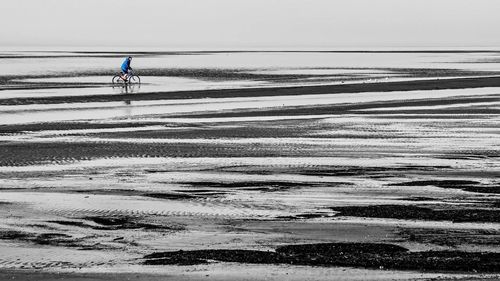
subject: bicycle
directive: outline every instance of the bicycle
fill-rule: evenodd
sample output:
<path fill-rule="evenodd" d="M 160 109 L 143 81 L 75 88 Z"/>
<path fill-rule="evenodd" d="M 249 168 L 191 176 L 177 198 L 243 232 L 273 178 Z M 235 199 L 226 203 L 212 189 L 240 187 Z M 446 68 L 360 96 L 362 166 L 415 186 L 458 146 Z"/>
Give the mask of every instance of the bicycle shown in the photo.
<path fill-rule="evenodd" d="M 121 74 L 119 74 L 115 75 L 112 79 L 112 83 L 115 84 L 140 84 L 141 82 L 141 80 L 139 76 L 134 74 L 133 70 L 131 68 L 128 73 L 124 76 L 126 76 L 126 80 L 124 79 L 123 78 Z"/>

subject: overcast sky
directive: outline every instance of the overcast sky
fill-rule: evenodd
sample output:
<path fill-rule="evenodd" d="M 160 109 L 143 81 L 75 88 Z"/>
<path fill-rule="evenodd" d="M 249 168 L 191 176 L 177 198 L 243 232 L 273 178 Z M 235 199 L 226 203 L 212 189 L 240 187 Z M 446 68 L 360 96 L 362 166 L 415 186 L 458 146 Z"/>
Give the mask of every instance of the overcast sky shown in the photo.
<path fill-rule="evenodd" d="M 356 47 L 429 46 L 443 47 L 500 46 L 500 1 L 496 0 L 203 0 L 1 0 L 0 15 L 0 46 L 123 46 L 215 48 L 220 47 L 322 47 Z"/>

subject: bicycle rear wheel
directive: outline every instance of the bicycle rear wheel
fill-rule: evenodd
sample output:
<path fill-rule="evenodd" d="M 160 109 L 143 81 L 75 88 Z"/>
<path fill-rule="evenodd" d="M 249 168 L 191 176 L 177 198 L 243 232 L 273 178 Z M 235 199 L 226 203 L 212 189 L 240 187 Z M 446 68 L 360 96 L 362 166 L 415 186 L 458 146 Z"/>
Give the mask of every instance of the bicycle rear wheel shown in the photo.
<path fill-rule="evenodd" d="M 140 77 L 136 75 L 132 75 L 134 76 L 130 76 L 128 80 L 129 83 L 132 84 L 140 84 L 141 82 Z"/>
<path fill-rule="evenodd" d="M 124 82 L 122 78 L 121 79 L 120 75 L 115 75 L 112 79 L 112 83 L 115 84 L 124 84 Z"/>

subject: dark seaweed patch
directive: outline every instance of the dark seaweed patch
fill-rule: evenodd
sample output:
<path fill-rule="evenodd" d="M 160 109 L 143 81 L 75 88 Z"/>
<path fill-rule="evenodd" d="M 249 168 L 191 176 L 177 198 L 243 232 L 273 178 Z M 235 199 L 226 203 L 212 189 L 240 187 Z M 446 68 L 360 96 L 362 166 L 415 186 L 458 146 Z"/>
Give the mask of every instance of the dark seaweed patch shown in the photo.
<path fill-rule="evenodd" d="M 493 206 L 491 207 L 500 208 L 500 200 L 496 201 L 491 204 Z"/>
<path fill-rule="evenodd" d="M 250 181 L 248 182 L 185 182 L 181 184 L 186 184 L 194 186 L 208 187 L 221 188 L 228 188 L 251 187 L 274 186 L 287 187 L 294 187 L 307 185 L 309 184 L 303 183 L 294 182 L 278 181 L 261 181 L 263 182 L 255 181 Z"/>
<path fill-rule="evenodd" d="M 461 188 L 462 190 L 472 192 L 479 193 L 483 193 L 500 194 L 500 185 L 494 186 L 496 185 L 492 185 L 490 186 L 466 186 Z"/>
<path fill-rule="evenodd" d="M 445 188 L 460 188 L 464 186 L 479 184 L 481 183 L 476 181 L 460 180 L 430 180 L 428 181 L 414 181 L 402 183 L 392 184 L 389 185 L 391 186 L 395 186 L 393 185 L 402 186 L 428 186 L 430 185 Z"/>
<path fill-rule="evenodd" d="M 398 230 L 398 234 L 404 238 L 410 241 L 421 243 L 455 247 L 455 246 L 467 244 L 482 245 L 500 245 L 500 239 L 498 239 L 500 232 L 492 229 L 446 229 L 412 228 Z"/>
<path fill-rule="evenodd" d="M 321 243 L 317 244 L 313 244 L 291 245 L 283 246 L 276 249 L 276 252 L 286 255 L 296 256 L 297 255 L 311 255 L 315 254 L 320 255 L 328 255 L 332 253 L 346 253 L 353 252 L 361 254 L 374 254 L 381 253 L 390 254 L 407 252 L 409 250 L 398 245 L 375 243 Z"/>
<path fill-rule="evenodd" d="M 31 239 L 29 240 L 37 244 L 44 245 L 54 245 L 71 246 L 76 245 L 74 244 L 80 240 L 72 238 L 72 236 L 64 234 L 58 233 L 43 233 L 37 235 Z"/>
<path fill-rule="evenodd" d="M 278 191 L 285 190 L 293 188 L 310 187 L 317 186 L 323 186 L 327 184 L 321 183 L 300 182 L 278 181 L 249 181 L 247 182 L 184 182 L 181 184 L 186 184 L 195 187 L 200 187 L 204 188 L 208 187 L 213 188 L 236 189 L 254 191 Z M 330 184 L 341 184 L 339 183 L 327 183 Z"/>
<path fill-rule="evenodd" d="M 91 226 L 91 228 L 98 230 L 109 230 L 132 229 L 136 229 L 159 230 L 180 230 L 183 228 L 177 225 L 169 225 L 148 223 L 139 221 L 135 218 L 129 217 L 94 217 L 87 217 L 83 219 L 92 221 L 100 226 Z"/>
<path fill-rule="evenodd" d="M 195 264 L 200 261 L 205 264 L 209 260 L 214 260 L 228 262 L 253 263 L 262 264 L 269 264 L 285 262 L 286 260 L 280 254 L 273 252 L 269 252 L 249 250 L 197 250 L 193 251 L 181 251 L 171 252 L 155 253 L 145 256 L 145 264 Z"/>
<path fill-rule="evenodd" d="M 273 172 L 270 172 L 268 168 L 264 167 L 259 167 L 242 165 L 240 166 L 229 166 L 217 169 L 221 171 L 238 172 L 249 174 L 271 174 L 279 172 L 279 173 L 296 174 L 312 176 L 348 176 L 369 175 L 373 177 L 384 177 L 389 174 L 393 175 L 394 173 L 418 170 L 419 171 L 432 171 L 438 169 L 442 169 L 451 168 L 448 166 L 411 166 L 389 167 L 370 167 L 348 166 L 334 166 L 320 165 L 309 167 L 300 166 L 282 167 L 279 168 L 273 167 Z M 336 185 L 340 184 L 347 185 L 352 185 L 352 183 L 344 183 L 338 182 L 332 184 Z M 328 130 L 332 128 L 324 128 Z M 327 136 L 330 138 L 333 136 Z"/>
<path fill-rule="evenodd" d="M 402 200 L 411 201 L 433 201 L 437 200 L 434 198 L 424 197 L 414 196 L 416 197 L 411 197 L 405 198 Z"/>
<path fill-rule="evenodd" d="M 98 225 L 94 225 L 79 221 L 67 221 L 59 220 L 47 221 L 50 223 L 54 223 L 67 226 L 73 226 L 85 228 L 89 228 L 97 230 L 108 230 L 131 229 L 161 230 L 180 230 L 184 229 L 179 225 L 169 224 L 156 224 L 144 222 L 139 221 L 139 219 L 130 217 L 87 217 L 82 219 L 88 220 L 93 222 Z"/>
<path fill-rule="evenodd" d="M 225 191 L 217 190 L 203 189 L 187 190 L 183 189 L 185 190 L 175 190 L 178 192 L 192 194 L 193 198 L 197 198 L 204 197 L 204 198 L 211 197 L 215 197 L 225 195 L 229 192 Z"/>
<path fill-rule="evenodd" d="M 164 122 L 145 122 L 137 123 L 133 122 L 127 123 L 128 122 L 120 123 L 91 122 L 79 121 L 69 121 L 65 122 L 37 123 L 22 124 L 8 125 L 0 125 L 0 134 L 23 133 L 28 131 L 30 132 L 34 132 L 46 130 L 68 130 L 91 129 L 121 128 L 131 128 L 151 126 L 164 125 Z"/>
<path fill-rule="evenodd" d="M 331 215 L 332 214 L 324 213 L 302 213 L 304 214 L 299 214 L 291 216 L 279 216 L 275 218 L 280 219 L 291 220 L 298 219 L 310 219 L 319 218 L 330 217 Z"/>
<path fill-rule="evenodd" d="M 193 195 L 181 193 L 145 193 L 147 194 L 143 194 L 142 196 L 154 198 L 163 199 L 175 200 L 182 199 L 191 199 L 196 198 L 198 197 Z"/>
<path fill-rule="evenodd" d="M 92 226 L 83 222 L 79 221 L 66 221 L 58 220 L 55 220 L 51 221 L 46 221 L 50 223 L 55 223 L 60 225 L 71 226 L 83 227 L 87 227 L 91 228 Z"/>
<path fill-rule="evenodd" d="M 484 185 L 479 182 L 475 181 L 463 180 L 431 180 L 429 181 L 417 181 L 405 182 L 401 183 L 389 184 L 389 186 L 434 186 L 442 188 L 460 189 L 466 191 L 480 193 L 492 193 L 496 194 L 500 193 L 500 185 Z"/>
<path fill-rule="evenodd" d="M 389 173 L 390 174 L 397 172 L 402 172 L 414 170 L 433 170 L 437 168 L 442 168 L 439 166 L 412 166 L 390 167 L 370 167 L 348 166 L 337 166 L 333 167 L 328 167 L 309 169 L 304 169 L 298 173 L 303 175 L 324 176 L 351 176 L 368 175 L 372 175 L 372 177 L 380 176 L 384 176 Z"/>
<path fill-rule="evenodd" d="M 123 225 L 129 222 L 130 220 L 130 218 L 126 217 L 87 217 L 86 219 L 90 220 L 98 224 L 104 225 L 107 226 L 112 226 Z"/>
<path fill-rule="evenodd" d="M 75 247 L 80 246 L 81 239 L 76 239 L 69 235 L 64 234 L 60 233 L 44 233 L 38 234 L 18 231 L 12 230 L 6 231 L 0 231 L 0 239 L 5 240 L 13 240 L 26 241 L 42 245 L 62 246 L 69 247 Z"/>
<path fill-rule="evenodd" d="M 371 172 L 378 171 L 378 169 L 374 169 L 355 167 L 339 167 L 337 168 L 325 169 L 305 170 L 298 173 L 303 175 L 322 176 L 353 176 L 367 174 L 365 173 Z"/>
<path fill-rule="evenodd" d="M 163 252 L 146 255 L 144 263 L 150 265 L 174 264 L 181 265 L 190 265 L 204 263 L 211 261 L 231 262 L 261 264 L 287 264 L 317 266 L 345 266 L 371 268 L 381 268 L 415 270 L 482 272 L 500 272 L 500 253 L 477 253 L 457 251 L 442 251 L 410 252 L 406 249 L 397 245 L 368 243 L 326 243 L 324 244 L 290 245 L 277 248 L 275 252 L 269 251 L 241 250 L 204 250 Z"/>
<path fill-rule="evenodd" d="M 4 231 L 0 231 L 0 239 L 3 240 L 13 240 L 18 239 L 22 240 L 28 238 L 32 236 L 31 234 L 24 232 L 12 230 L 2 230 Z"/>
<path fill-rule="evenodd" d="M 131 189 L 102 189 L 98 190 L 94 189 L 91 190 L 87 189 L 88 190 L 82 189 L 84 190 L 74 190 L 73 192 L 81 193 L 94 194 L 119 194 L 123 196 L 140 196 L 161 199 L 177 200 L 188 199 L 192 199 L 200 196 L 190 194 L 186 194 L 184 190 L 180 190 L 176 192 L 164 193 L 157 192 L 153 193 L 146 193 Z M 213 195 L 212 193 L 208 195 Z"/>
<path fill-rule="evenodd" d="M 407 219 L 414 220 L 428 220 L 443 221 L 466 222 L 500 222 L 500 210 L 480 209 L 457 209 L 435 210 L 428 208 L 415 206 L 393 205 L 375 205 L 373 206 L 360 206 L 332 207 L 331 209 L 338 212 L 342 216 L 366 217 L 381 218 Z"/>

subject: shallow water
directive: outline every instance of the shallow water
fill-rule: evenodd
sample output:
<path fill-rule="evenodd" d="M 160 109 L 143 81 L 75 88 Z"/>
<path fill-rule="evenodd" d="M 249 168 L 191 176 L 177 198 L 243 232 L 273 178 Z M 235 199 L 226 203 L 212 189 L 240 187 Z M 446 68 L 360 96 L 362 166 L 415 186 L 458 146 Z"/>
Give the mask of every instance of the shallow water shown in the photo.
<path fill-rule="evenodd" d="M 291 96 L 281 96 L 246 98 L 233 98 L 185 99 L 144 101 L 101 102 L 49 104 L 0 106 L 0 124 L 15 124 L 37 122 L 47 122 L 77 120 L 93 120 L 115 118 L 147 117 L 149 115 L 162 115 L 166 118 L 170 115 L 184 113 L 202 113 L 212 111 L 254 109 L 259 108 L 308 106 L 315 105 L 331 105 L 365 103 L 381 101 L 417 100 L 424 99 L 438 99 L 450 97 L 468 97 L 500 94 L 500 88 L 482 88 L 478 89 L 439 90 L 431 91 L 400 91 L 379 93 L 375 92 L 346 94 L 303 95 Z M 487 103 L 487 105 L 494 105 L 497 103 Z M 455 105 L 461 108 L 466 105 Z"/>
<path fill-rule="evenodd" d="M 283 52 L 259 52 L 199 53 L 181 52 L 162 55 L 156 55 L 137 56 L 132 65 L 140 74 L 140 69 L 147 68 L 197 68 L 259 70 L 279 72 L 280 68 L 285 73 L 297 73 L 316 68 L 330 68 L 347 69 L 346 73 L 350 72 L 349 68 L 360 68 L 367 69 L 376 68 L 380 69 L 395 68 L 426 68 L 463 69 L 487 71 L 499 69 L 500 63 L 480 63 L 496 57 L 494 53 L 373 53 Z M 98 53 L 92 54 L 65 53 L 55 52 L 34 53 L 30 52 L 9 52 L 3 54 L 13 56 L 8 58 L 0 58 L 0 75 L 24 75 L 99 70 L 106 69 L 119 71 L 119 67 L 123 59 L 120 54 L 105 54 L 117 56 L 110 58 Z M 26 59 L 18 57 L 29 56 Z M 60 57 L 62 56 L 75 56 L 73 57 Z"/>

